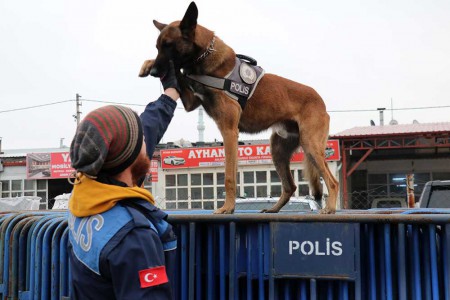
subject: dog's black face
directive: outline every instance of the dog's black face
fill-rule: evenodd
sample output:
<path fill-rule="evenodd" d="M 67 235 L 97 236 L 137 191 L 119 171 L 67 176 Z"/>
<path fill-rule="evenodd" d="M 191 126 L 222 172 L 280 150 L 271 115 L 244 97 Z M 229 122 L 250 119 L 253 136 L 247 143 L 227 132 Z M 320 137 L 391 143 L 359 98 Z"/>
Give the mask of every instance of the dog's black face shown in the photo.
<path fill-rule="evenodd" d="M 195 36 L 195 31 L 197 24 L 198 10 L 194 2 L 191 2 L 183 18 L 180 22 L 174 22 L 168 25 L 160 23 L 154 19 L 153 23 L 160 31 L 156 46 L 159 53 L 149 74 L 155 77 L 161 77 L 166 73 L 169 59 L 174 62 L 175 69 L 185 68 L 194 63 L 197 53 L 201 50 L 194 44 Z"/>

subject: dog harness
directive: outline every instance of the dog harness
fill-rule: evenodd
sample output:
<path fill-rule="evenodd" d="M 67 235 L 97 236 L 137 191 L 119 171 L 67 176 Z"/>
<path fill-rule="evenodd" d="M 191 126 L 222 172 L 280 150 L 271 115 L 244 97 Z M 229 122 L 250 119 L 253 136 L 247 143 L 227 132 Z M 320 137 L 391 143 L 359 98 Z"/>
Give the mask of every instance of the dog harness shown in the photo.
<path fill-rule="evenodd" d="M 206 86 L 222 90 L 230 97 L 235 100 L 238 101 L 242 109 L 244 109 L 247 101 L 253 94 L 258 84 L 265 72 L 261 67 L 257 66 L 257 61 L 247 56 L 236 54 L 235 65 L 232 71 L 223 78 L 219 78 L 206 75 L 194 75 L 190 74 L 185 76 L 191 79 Z"/>

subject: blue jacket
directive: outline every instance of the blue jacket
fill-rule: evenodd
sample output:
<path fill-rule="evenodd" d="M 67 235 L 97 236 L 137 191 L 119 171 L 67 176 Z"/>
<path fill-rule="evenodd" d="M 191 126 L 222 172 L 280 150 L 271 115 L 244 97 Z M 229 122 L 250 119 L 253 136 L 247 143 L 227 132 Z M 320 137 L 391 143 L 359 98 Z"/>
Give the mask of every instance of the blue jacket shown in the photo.
<path fill-rule="evenodd" d="M 176 102 L 172 100 L 168 95 L 162 94 L 157 101 L 151 102 L 147 105 L 144 111 L 140 116 L 143 128 L 145 140 L 147 148 L 147 153 L 150 158 L 151 159 L 156 146 L 159 142 L 163 136 L 169 124 L 172 119 L 176 106 Z"/>
<path fill-rule="evenodd" d="M 174 299 L 173 286 L 175 278 L 176 250 L 176 238 L 171 225 L 166 222 L 166 214 L 145 200 L 133 199 L 119 202 L 113 208 L 100 214 L 81 218 L 69 214 L 69 257 L 72 281 L 71 299 Z M 160 141 L 172 118 L 177 103 L 164 94 L 156 101 L 148 104 L 141 117 L 147 148 L 147 152 L 151 158 L 156 145 Z M 122 185 L 121 183 L 112 181 L 103 183 Z M 168 278 L 161 278 L 164 274 Z"/>
<path fill-rule="evenodd" d="M 173 284 L 175 279 L 176 247 L 176 239 L 171 226 L 165 220 L 166 214 L 146 201 L 140 200 L 133 200 L 135 206 L 140 206 L 139 210 L 121 203 L 104 213 L 84 218 L 79 218 L 69 215 L 70 242 L 69 249 L 71 265 L 72 287 L 71 299 L 173 299 Z M 156 285 L 143 288 L 140 273 L 144 270 L 151 270 L 162 266 L 166 269 L 167 279 L 160 284 L 155 281 Z"/>

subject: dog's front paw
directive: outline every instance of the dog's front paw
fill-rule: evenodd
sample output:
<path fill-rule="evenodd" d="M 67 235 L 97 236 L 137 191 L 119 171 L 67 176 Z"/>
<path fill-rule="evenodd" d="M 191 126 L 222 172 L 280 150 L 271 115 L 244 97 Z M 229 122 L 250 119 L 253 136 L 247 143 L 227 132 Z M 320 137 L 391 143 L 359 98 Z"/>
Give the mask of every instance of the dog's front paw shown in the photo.
<path fill-rule="evenodd" d="M 274 209 L 273 207 L 269 209 L 264 209 L 259 212 L 261 213 L 278 213 L 279 211 L 279 209 Z"/>
<path fill-rule="evenodd" d="M 214 210 L 214 214 L 233 214 L 234 212 L 234 207 L 228 208 L 224 206 L 220 208 L 215 211 Z"/>
<path fill-rule="evenodd" d="M 147 77 L 149 75 L 152 68 L 154 64 L 155 60 L 151 59 L 153 60 L 146 60 L 143 64 L 139 73 L 139 77 Z"/>
<path fill-rule="evenodd" d="M 333 209 L 329 208 L 330 207 L 325 207 L 325 208 L 320 210 L 320 214 L 335 214 L 335 211 L 337 210 Z"/>

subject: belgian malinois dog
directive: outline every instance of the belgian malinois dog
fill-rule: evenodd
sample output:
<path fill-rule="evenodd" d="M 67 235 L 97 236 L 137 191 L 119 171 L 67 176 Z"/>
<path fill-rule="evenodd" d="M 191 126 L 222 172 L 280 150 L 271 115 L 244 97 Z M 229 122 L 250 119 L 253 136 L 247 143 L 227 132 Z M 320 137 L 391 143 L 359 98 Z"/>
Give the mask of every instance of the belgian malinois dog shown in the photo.
<path fill-rule="evenodd" d="M 225 153 L 225 179 L 226 199 L 224 205 L 214 212 L 218 214 L 230 214 L 234 212 L 236 195 L 237 149 L 239 132 L 256 133 L 272 128 L 273 132 L 270 139 L 272 160 L 282 183 L 282 193 L 277 203 L 271 208 L 262 212 L 276 213 L 287 203 L 296 190 L 296 186 L 290 171 L 290 158 L 301 145 L 305 154 L 306 172 L 312 193 L 316 200 L 321 200 L 323 193 L 320 177 L 324 179 L 329 195 L 326 206 L 321 213 L 334 213 L 336 209 L 336 202 L 338 190 L 338 183 L 329 169 L 325 157 L 325 152 L 329 130 L 329 119 L 324 102 L 317 92 L 312 88 L 273 74 L 265 74 L 260 80 L 256 89 L 243 108 L 236 100 L 232 98 L 224 91 L 195 81 L 185 75 L 207 75 L 216 78 L 223 78 L 235 68 L 236 53 L 210 30 L 197 24 L 198 8 L 193 1 L 189 6 L 182 20 L 173 22 L 167 25 L 154 20 L 154 24 L 160 32 L 156 45 L 158 52 L 156 59 L 145 61 L 140 71 L 139 77 L 151 76 L 162 77 L 168 69 L 169 60 L 173 61 L 181 91 L 181 99 L 186 111 L 191 111 L 202 105 L 207 113 L 216 123 L 223 137 Z"/>

